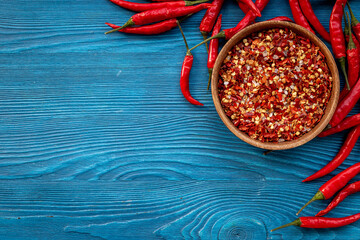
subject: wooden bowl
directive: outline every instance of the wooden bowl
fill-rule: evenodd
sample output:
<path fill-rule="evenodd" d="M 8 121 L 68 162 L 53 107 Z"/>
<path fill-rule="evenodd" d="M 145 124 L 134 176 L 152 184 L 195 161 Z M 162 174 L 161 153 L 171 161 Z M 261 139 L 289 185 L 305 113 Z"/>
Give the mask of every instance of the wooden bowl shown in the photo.
<path fill-rule="evenodd" d="M 335 111 L 338 101 L 340 89 L 340 83 L 338 70 L 334 59 L 331 53 L 324 43 L 315 35 L 306 29 L 296 24 L 282 21 L 267 21 L 254 24 L 243 29 L 230 39 L 225 45 L 219 54 L 217 58 L 213 69 L 211 86 L 212 90 L 212 95 L 215 107 L 221 119 L 231 132 L 244 141 L 256 147 L 271 150 L 283 150 L 293 148 L 302 145 L 316 137 L 327 125 L 331 119 Z M 238 42 L 252 33 L 261 31 L 273 28 L 287 28 L 299 35 L 308 39 L 320 48 L 321 52 L 325 55 L 328 67 L 329 67 L 333 81 L 330 99 L 326 107 L 325 112 L 320 121 L 313 129 L 296 140 L 286 141 L 280 143 L 276 142 L 262 142 L 258 140 L 250 138 L 247 134 L 239 130 L 226 115 L 221 105 L 218 93 L 218 84 L 219 70 L 224 60 L 228 53 Z"/>

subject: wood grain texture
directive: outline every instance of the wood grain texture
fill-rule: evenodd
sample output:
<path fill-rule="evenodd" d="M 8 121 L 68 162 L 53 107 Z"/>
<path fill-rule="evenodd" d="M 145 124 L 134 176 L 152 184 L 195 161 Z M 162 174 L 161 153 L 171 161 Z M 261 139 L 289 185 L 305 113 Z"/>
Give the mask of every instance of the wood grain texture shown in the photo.
<path fill-rule="evenodd" d="M 257 181 L 251 180 L 209 181 L 123 181 L 119 182 L 99 181 L 94 182 L 80 181 L 73 181 L 70 186 L 67 181 L 1 181 L 0 189 L 1 194 L 0 203 L 0 234 L 9 236 L 9 239 L 127 239 L 287 239 L 343 239 L 343 235 L 350 239 L 358 239 L 359 223 L 337 229 L 327 229 L 317 230 L 292 227 L 278 232 L 270 233 L 269 230 L 285 222 L 292 221 L 299 205 L 303 203 L 305 198 L 311 198 L 310 192 L 315 191 L 314 186 L 292 181 L 286 183 L 293 189 L 300 188 L 304 191 L 302 195 L 292 191 L 284 192 L 282 180 Z M 359 207 L 359 196 L 355 195 L 338 206 L 336 215 L 330 212 L 329 216 L 343 217 L 350 212 L 356 212 Z M 326 207 L 326 202 L 314 202 L 303 214 L 314 214 L 317 210 Z M 19 232 L 17 228 L 26 229 Z"/>
<path fill-rule="evenodd" d="M 104 35 L 106 21 L 121 25 L 132 13 L 122 9 L 105 0 L 79 1 L 33 0 L 2 0 L 0 5 L 0 239 L 237 239 L 344 239 L 357 239 L 360 233 L 359 222 L 345 228 L 330 230 L 315 230 L 292 228 L 269 234 L 269 229 L 294 219 L 294 214 L 314 193 L 321 184 L 335 174 L 358 161 L 360 154 L 359 143 L 341 167 L 327 177 L 307 184 L 299 183 L 302 179 L 313 173 L 334 157 L 345 137 L 345 132 L 323 139 L 317 138 L 300 147 L 263 156 L 263 151 L 240 141 L 223 125 L 214 108 L 210 92 L 206 91 L 207 76 L 205 47 L 196 49 L 190 87 L 192 95 L 206 106 L 198 108 L 189 104 L 183 98 L 178 85 L 181 65 L 185 52 L 181 35 L 176 29 L 160 36 L 139 36 L 120 34 Z M 197 28 L 203 13 L 199 13 L 184 22 L 183 26 L 188 42 L 192 46 L 203 39 Z M 292 16 L 286 0 L 272 0 L 263 13 L 262 21 L 280 15 Z M 223 28 L 234 26 L 244 15 L 232 1 L 224 3 Z M 360 211 L 359 196 L 353 195 L 328 216 L 339 217 Z M 333 1 L 315 0 L 311 2 L 321 22 L 327 27 Z M 313 214 L 327 205 L 323 203 L 313 203 L 303 214 Z M 360 2 L 352 1 L 352 7 L 359 10 Z M 352 113 L 360 111 L 358 104 Z"/>

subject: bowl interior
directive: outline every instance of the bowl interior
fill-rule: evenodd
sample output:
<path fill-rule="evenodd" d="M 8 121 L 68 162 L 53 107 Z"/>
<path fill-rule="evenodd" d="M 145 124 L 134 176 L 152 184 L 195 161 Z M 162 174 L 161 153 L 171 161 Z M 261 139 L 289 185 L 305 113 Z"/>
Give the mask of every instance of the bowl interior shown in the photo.
<path fill-rule="evenodd" d="M 254 24 L 247 27 L 240 31 L 227 42 L 219 54 L 217 58 L 213 69 L 211 86 L 212 90 L 212 95 L 215 107 L 221 119 L 231 132 L 244 141 L 254 146 L 265 149 L 272 150 L 283 150 L 293 148 L 304 144 L 312 139 L 322 132 L 331 119 L 335 111 L 338 102 L 340 87 L 339 73 L 334 59 L 331 53 L 324 43 L 315 35 L 306 29 L 294 23 L 281 21 L 267 21 Z M 275 142 L 263 142 L 253 139 L 233 125 L 231 121 L 226 115 L 221 105 L 218 93 L 218 85 L 219 71 L 225 58 L 234 45 L 236 45 L 239 41 L 253 33 L 272 28 L 287 28 L 299 35 L 308 39 L 321 49 L 321 51 L 324 55 L 332 77 L 333 82 L 331 91 L 331 95 L 321 120 L 312 130 L 295 140 L 287 141 L 279 143 Z"/>

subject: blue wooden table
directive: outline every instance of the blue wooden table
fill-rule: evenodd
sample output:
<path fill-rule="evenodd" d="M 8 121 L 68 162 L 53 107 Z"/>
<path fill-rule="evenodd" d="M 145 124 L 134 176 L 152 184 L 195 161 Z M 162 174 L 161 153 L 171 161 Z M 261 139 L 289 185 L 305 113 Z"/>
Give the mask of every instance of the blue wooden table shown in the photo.
<path fill-rule="evenodd" d="M 344 228 L 316 230 L 291 227 L 270 234 L 270 229 L 294 220 L 296 211 L 308 200 L 326 180 L 359 160 L 360 148 L 359 143 L 343 165 L 333 173 L 319 180 L 305 184 L 300 181 L 323 166 L 336 155 L 346 135 L 342 133 L 323 139 L 318 138 L 296 149 L 276 152 L 263 156 L 263 150 L 255 148 L 239 140 L 223 125 L 214 108 L 210 92 L 206 91 L 207 76 L 205 47 L 201 47 L 193 51 L 195 58 L 190 87 L 193 96 L 206 105 L 199 108 L 185 101 L 179 89 L 179 74 L 185 50 L 180 32 L 176 29 L 162 35 L 145 37 L 117 33 L 104 35 L 108 29 L 103 22 L 122 24 L 133 14 L 105 0 L 1 0 L 0 5 L 0 226 L 1 239 L 265 239 L 360 239 L 360 221 Z M 360 211 L 360 195 L 355 194 L 330 213 L 328 217 L 343 217 Z M 182 24 L 189 43 L 192 47 L 202 39 L 197 28 L 204 12 L 192 17 Z M 233 27 L 244 15 L 233 2 L 228 0 L 222 10 L 224 28 Z M 286 0 L 271 0 L 260 21 L 280 15 L 292 16 Z M 313 0 L 313 6 L 322 23 L 328 28 L 328 20 L 334 1 Z M 327 206 L 328 201 L 317 201 L 303 211 L 302 216 L 313 215 Z M 356 14 L 360 19 L 360 1 L 351 1 Z M 359 105 L 352 113 L 360 111 Z"/>

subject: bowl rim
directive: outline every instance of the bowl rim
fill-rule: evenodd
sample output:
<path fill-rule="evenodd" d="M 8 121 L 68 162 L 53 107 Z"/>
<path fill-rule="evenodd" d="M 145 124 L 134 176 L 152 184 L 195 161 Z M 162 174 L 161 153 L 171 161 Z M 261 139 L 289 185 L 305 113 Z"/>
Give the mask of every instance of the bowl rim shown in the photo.
<path fill-rule="evenodd" d="M 294 148 L 304 144 L 310 141 L 323 131 L 328 124 L 335 112 L 338 101 L 340 89 L 340 82 L 338 69 L 336 63 L 332 54 L 325 44 L 314 34 L 308 30 L 294 23 L 282 21 L 266 21 L 253 24 L 243 29 L 236 34 L 224 45 L 217 58 L 213 69 L 212 76 L 211 89 L 213 101 L 217 112 L 223 122 L 232 133 L 242 140 L 256 147 L 269 150 L 282 150 Z M 332 77 L 332 85 L 331 94 L 324 113 L 319 123 L 312 128 L 312 130 L 295 140 L 285 141 L 280 143 L 276 142 L 262 142 L 258 140 L 250 138 L 247 134 L 239 130 L 226 115 L 221 105 L 218 93 L 218 79 L 219 75 L 218 73 L 223 61 L 228 54 L 229 50 L 241 40 L 245 37 L 249 36 L 252 33 L 274 28 L 287 28 L 299 35 L 308 39 L 313 43 L 320 48 L 320 50 L 324 55 Z"/>

